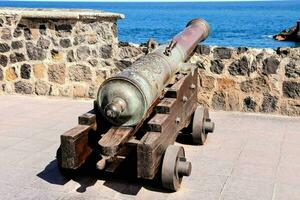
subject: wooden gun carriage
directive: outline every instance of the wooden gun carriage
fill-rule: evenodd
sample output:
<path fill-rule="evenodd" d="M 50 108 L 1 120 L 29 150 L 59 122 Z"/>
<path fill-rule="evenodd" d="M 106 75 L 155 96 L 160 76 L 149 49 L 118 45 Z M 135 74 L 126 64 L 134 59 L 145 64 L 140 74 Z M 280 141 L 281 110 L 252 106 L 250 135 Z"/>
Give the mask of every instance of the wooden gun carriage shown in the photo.
<path fill-rule="evenodd" d="M 61 144 L 58 157 L 60 167 L 64 169 L 70 169 L 75 170 L 81 167 L 95 149 L 100 150 L 102 159 L 97 162 L 96 167 L 100 170 L 104 170 L 109 172 L 113 172 L 117 169 L 121 162 L 127 158 L 133 151 L 136 156 L 136 160 L 133 164 L 137 169 L 137 177 L 144 179 L 154 179 L 158 172 L 161 173 L 162 184 L 164 188 L 176 191 L 178 190 L 183 176 L 189 176 L 191 172 L 191 163 L 186 161 L 185 153 L 183 147 L 173 145 L 177 137 L 181 130 L 190 131 L 192 139 L 192 143 L 196 145 L 203 145 L 209 132 L 213 132 L 214 127 L 214 123 L 210 121 L 208 110 L 204 107 L 197 104 L 198 76 L 197 69 L 190 72 L 178 73 L 174 78 L 174 82 L 167 87 L 161 97 L 157 99 L 147 116 L 142 122 L 134 127 L 116 127 L 108 123 L 102 116 L 98 114 L 96 102 L 94 105 L 94 109 L 78 117 L 79 125 L 61 135 Z M 95 138 L 99 139 L 96 145 L 91 143 L 95 143 Z"/>
<path fill-rule="evenodd" d="M 189 22 L 184 30 L 173 38 L 169 45 L 162 45 L 152 52 L 142 57 L 118 74 L 106 80 L 99 88 L 93 110 L 79 117 L 79 125 L 68 131 L 61 136 L 61 145 L 58 154 L 59 166 L 63 169 L 78 169 L 85 163 L 91 154 L 96 152 L 100 157 L 95 165 L 100 170 L 115 172 L 122 162 L 136 154 L 134 161 L 137 178 L 148 179 L 153 179 L 160 173 L 163 187 L 172 190 L 178 190 L 183 176 L 189 176 L 192 168 L 191 163 L 187 161 L 183 147 L 173 145 L 180 131 L 190 132 L 192 143 L 200 145 L 204 144 L 208 133 L 213 132 L 214 123 L 209 119 L 208 109 L 197 105 L 198 77 L 198 72 L 193 65 L 185 63 L 193 53 L 197 44 L 207 38 L 209 34 L 209 25 L 204 19 L 194 19 Z"/>

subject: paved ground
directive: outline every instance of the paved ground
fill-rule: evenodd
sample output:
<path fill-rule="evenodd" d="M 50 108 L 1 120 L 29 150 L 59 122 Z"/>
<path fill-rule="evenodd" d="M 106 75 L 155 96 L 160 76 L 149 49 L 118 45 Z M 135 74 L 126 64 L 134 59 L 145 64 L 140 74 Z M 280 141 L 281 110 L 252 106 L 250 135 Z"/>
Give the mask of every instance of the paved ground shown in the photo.
<path fill-rule="evenodd" d="M 88 110 L 92 105 L 91 101 L 79 101 L 52 99 L 32 97 L 6 96 L 0 96 L 0 195 L 0 199 L 6 200 L 17 199 L 113 199 L 180 199 L 210 200 L 221 199 L 242 199 L 269 200 L 282 199 L 287 200 L 300 199 L 300 118 L 294 118 L 266 115 L 223 112 L 214 112 L 210 114 L 216 125 L 215 133 L 210 135 L 207 144 L 203 146 L 192 146 L 184 145 L 188 159 L 192 161 L 193 165 L 192 176 L 183 180 L 181 191 L 174 193 L 168 193 L 143 183 L 128 182 L 114 179 L 110 180 L 97 179 L 90 176 L 83 176 L 75 180 L 69 180 L 61 176 L 57 168 L 55 153 L 59 143 L 59 135 L 76 125 L 78 115 Z"/>

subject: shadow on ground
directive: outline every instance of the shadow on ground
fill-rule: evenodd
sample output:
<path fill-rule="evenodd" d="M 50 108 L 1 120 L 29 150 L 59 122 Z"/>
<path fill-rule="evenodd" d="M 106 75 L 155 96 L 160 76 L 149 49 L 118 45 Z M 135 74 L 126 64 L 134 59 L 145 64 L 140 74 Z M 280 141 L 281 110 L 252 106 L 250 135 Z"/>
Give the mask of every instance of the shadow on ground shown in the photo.
<path fill-rule="evenodd" d="M 80 187 L 75 190 L 79 193 L 83 193 L 86 192 L 87 188 L 95 185 L 98 180 L 102 180 L 106 182 L 102 185 L 122 194 L 131 195 L 136 196 L 142 187 L 152 191 L 156 191 L 165 193 L 169 192 L 160 188 L 162 188 L 159 177 L 157 177 L 153 180 L 145 180 L 136 178 L 136 166 L 132 165 L 132 161 L 124 161 L 115 173 L 109 173 L 97 170 L 95 167 L 97 158 L 97 156 L 93 155 L 89 159 L 85 165 L 78 170 L 74 171 L 63 170 L 59 168 L 57 159 L 53 160 L 46 166 L 44 170 L 37 174 L 37 176 L 50 184 L 60 185 L 63 186 L 71 180 L 76 182 L 80 184 Z"/>

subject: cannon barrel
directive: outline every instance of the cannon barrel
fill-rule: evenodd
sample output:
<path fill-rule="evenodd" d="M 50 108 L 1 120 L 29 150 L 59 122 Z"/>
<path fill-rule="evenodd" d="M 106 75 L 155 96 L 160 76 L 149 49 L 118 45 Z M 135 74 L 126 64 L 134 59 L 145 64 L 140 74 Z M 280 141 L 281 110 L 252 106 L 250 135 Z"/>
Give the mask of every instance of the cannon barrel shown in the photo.
<path fill-rule="evenodd" d="M 133 126 L 140 122 L 145 116 L 148 110 L 157 98 L 161 95 L 164 88 L 168 85 L 175 74 L 181 70 L 181 66 L 189 57 L 193 52 L 198 43 L 204 40 L 208 37 L 210 30 L 208 23 L 202 19 L 194 19 L 189 22 L 184 30 L 178 34 L 167 44 L 159 46 L 156 50 L 142 57 L 120 73 L 106 80 L 99 88 L 97 96 L 97 103 L 100 111 L 104 117 L 114 125 L 123 126 Z"/>

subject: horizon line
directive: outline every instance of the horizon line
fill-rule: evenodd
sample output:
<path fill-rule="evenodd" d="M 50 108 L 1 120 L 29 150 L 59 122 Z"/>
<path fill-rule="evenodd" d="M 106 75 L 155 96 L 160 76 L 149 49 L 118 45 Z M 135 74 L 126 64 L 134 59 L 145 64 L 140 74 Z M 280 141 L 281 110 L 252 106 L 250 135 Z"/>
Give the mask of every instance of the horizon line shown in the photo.
<path fill-rule="evenodd" d="M 140 2 L 148 2 L 146 3 L 152 2 L 171 3 L 180 2 L 184 3 L 199 2 L 260 2 L 279 1 L 295 1 L 293 0 L 190 0 L 186 1 L 182 0 L 6 0 L 9 2 L 101 2 L 112 3 L 116 2 L 120 3 L 125 2 L 123 3 L 133 2 L 131 3 Z"/>

